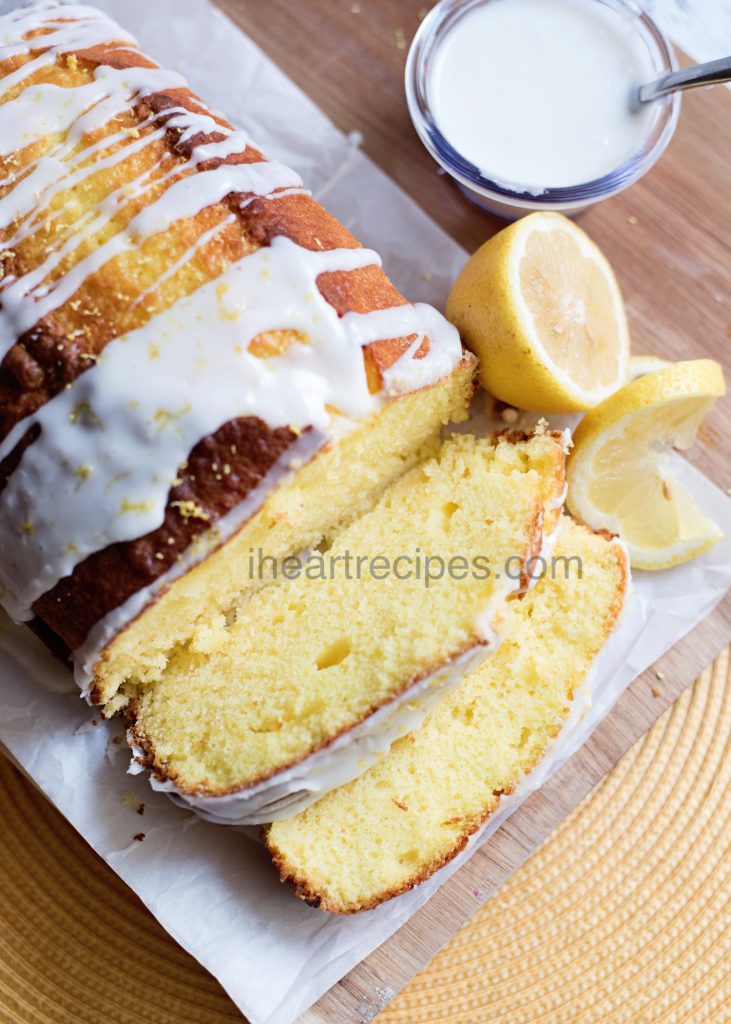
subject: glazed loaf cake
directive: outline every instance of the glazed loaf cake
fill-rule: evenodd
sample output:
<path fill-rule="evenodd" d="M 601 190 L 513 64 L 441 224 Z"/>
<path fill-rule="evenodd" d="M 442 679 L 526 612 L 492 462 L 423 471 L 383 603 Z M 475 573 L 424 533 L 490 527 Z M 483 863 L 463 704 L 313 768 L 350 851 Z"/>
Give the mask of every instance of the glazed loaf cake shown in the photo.
<path fill-rule="evenodd" d="M 93 7 L 42 2 L 0 17 L 0 583 L 3 605 L 17 621 L 29 621 L 49 644 L 72 655 L 78 680 L 89 698 L 115 711 L 143 684 L 157 680 L 172 652 L 226 620 L 250 584 L 242 568 L 252 547 L 278 558 L 318 542 L 373 505 L 385 486 L 433 449 L 442 424 L 464 416 L 472 389 L 473 359 L 463 354 L 457 333 L 432 307 L 408 304 L 384 274 L 378 259 L 309 196 L 295 172 L 265 157 L 253 143 L 191 93 L 179 74 L 159 68 L 122 29 Z"/>
<path fill-rule="evenodd" d="M 564 515 L 554 551 L 558 571 L 543 576 L 522 600 L 511 602 L 502 645 L 496 654 L 470 675 L 431 712 L 421 727 L 394 743 L 389 753 L 365 774 L 328 795 L 298 815 L 271 825 L 266 831 L 266 842 L 281 876 L 307 902 L 334 913 L 353 913 L 370 908 L 422 882 L 461 851 L 498 805 L 502 794 L 511 792 L 538 761 L 572 709 L 572 701 L 620 616 L 630 578 L 626 550 L 613 538 L 592 532 Z M 581 700 L 574 713 L 581 714 Z"/>

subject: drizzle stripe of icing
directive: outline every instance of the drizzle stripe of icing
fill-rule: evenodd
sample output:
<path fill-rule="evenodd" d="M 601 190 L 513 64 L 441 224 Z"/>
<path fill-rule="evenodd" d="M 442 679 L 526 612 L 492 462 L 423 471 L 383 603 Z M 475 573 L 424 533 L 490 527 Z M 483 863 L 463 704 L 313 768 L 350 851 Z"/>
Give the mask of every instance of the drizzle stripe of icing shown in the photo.
<path fill-rule="evenodd" d="M 68 161 L 66 168 L 60 166 L 60 160 L 49 155 L 40 157 L 25 176 L 14 182 L 14 187 L 0 202 L 0 230 L 15 222 L 19 225 L 16 234 L 7 241 L 7 247 L 11 248 L 33 233 L 33 229 L 41 226 L 44 222 L 42 212 L 57 195 L 78 185 L 99 171 L 108 169 L 163 137 L 165 132 L 164 127 L 133 141 L 125 132 L 118 133 L 85 150 L 75 161 Z M 93 155 L 92 149 L 97 152 L 120 141 L 126 136 L 126 143 L 108 156 L 77 170 L 73 168 Z M 64 214 L 62 208 L 51 217 L 52 222 Z"/>
<path fill-rule="evenodd" d="M 49 83 L 30 85 L 12 100 L 0 105 L 0 155 L 6 157 L 51 135 L 67 133 L 81 120 L 84 129 L 79 129 L 78 135 L 103 125 L 126 110 L 130 109 L 130 99 L 136 95 L 140 97 L 169 88 L 179 88 L 184 80 L 177 74 L 159 69 L 140 68 L 116 69 L 103 66 L 94 70 L 94 81 L 73 87 L 63 87 Z"/>
<path fill-rule="evenodd" d="M 368 314 L 366 319 L 350 312 L 344 318 L 355 331 L 360 344 L 367 345 L 370 339 L 367 334 L 383 338 L 416 336 L 411 345 L 383 375 L 384 388 L 391 395 L 411 392 L 430 385 L 447 375 L 455 366 L 461 352 L 461 346 L 456 329 L 451 327 L 437 310 L 427 304 L 416 304 L 374 311 Z M 426 338 L 430 343 L 426 354 L 415 358 Z"/>
<path fill-rule="evenodd" d="M 6 14 L 0 20 L 0 62 L 12 57 L 25 55 L 35 49 L 43 49 L 55 59 L 57 54 L 115 42 L 131 44 L 135 52 L 140 52 L 136 39 L 96 8 L 84 5 L 50 3 L 33 4 Z M 26 34 L 44 27 L 48 32 L 31 40 L 25 39 Z M 57 19 L 43 17 L 44 12 L 58 15 Z"/>
<path fill-rule="evenodd" d="M 0 98 L 32 75 L 46 67 L 55 63 L 56 59 L 56 54 L 51 52 L 47 52 L 32 60 L 24 63 L 14 71 L 8 74 L 0 80 Z M 0 50 L 0 60 L 6 59 Z"/>
<path fill-rule="evenodd" d="M 88 277 L 116 256 L 139 247 L 146 238 L 163 231 L 178 220 L 189 218 L 234 192 L 263 197 L 281 189 L 301 188 L 301 179 L 288 168 L 274 160 L 234 165 L 222 164 L 214 170 L 192 173 L 173 182 L 156 200 L 144 208 L 120 232 L 78 262 L 54 284 L 43 287 L 42 282 L 72 252 L 106 226 L 112 216 L 120 211 L 120 198 L 128 200 L 140 194 L 139 184 L 146 182 L 151 189 L 182 170 L 178 164 L 162 179 L 151 179 L 150 170 L 141 175 L 138 182 L 116 190 L 99 204 L 99 212 L 75 231 L 41 265 L 18 279 L 7 279 L 0 295 L 0 361 L 23 333 L 70 298 Z M 26 134 L 46 135 L 50 131 L 75 129 L 65 148 L 72 146 L 85 134 L 102 125 L 128 107 L 132 98 L 159 90 L 171 84 L 170 74 L 159 69 L 125 69 L 96 68 L 95 74 L 102 82 L 69 89 L 48 85 L 30 86 L 14 101 L 0 108 L 0 139 L 4 138 L 4 115 L 13 115 Z M 243 133 L 234 132 L 222 141 L 196 146 L 184 169 L 191 170 L 204 161 L 244 151 L 249 141 Z M 210 127 L 210 117 L 183 110 L 170 119 L 186 138 Z M 39 171 L 47 186 L 65 175 L 62 157 L 51 155 L 40 159 L 30 177 Z M 22 188 L 21 203 L 27 196 L 26 177 L 0 201 L 0 223 L 14 219 L 19 202 L 13 199 L 17 188 Z M 105 98 L 89 110 L 89 96 L 97 97 L 102 84 Z M 16 109 L 30 93 L 29 114 Z M 9 153 L 18 148 L 17 139 L 6 144 Z M 17 245 L 27 232 L 22 231 L 10 242 Z M 31 196 L 39 191 L 35 182 Z"/>
<path fill-rule="evenodd" d="M 0 361 L 25 331 L 66 301 L 89 275 L 119 254 L 136 247 L 151 234 L 164 230 L 175 220 L 191 216 L 233 191 L 265 196 L 277 190 L 302 187 L 299 177 L 279 163 L 265 162 L 209 171 L 207 180 L 196 174 L 196 186 L 175 181 L 157 201 L 141 211 L 128 227 L 76 265 L 56 286 L 41 288 L 43 280 L 84 242 L 105 228 L 126 202 L 163 183 L 181 170 L 192 171 L 200 162 L 244 152 L 249 144 L 246 134 L 223 127 L 208 114 L 176 108 L 168 112 L 167 126 L 177 129 L 183 143 L 198 133 L 226 135 L 224 140 L 197 146 L 185 166 L 177 165 L 161 179 L 153 178 L 150 170 L 104 199 L 96 216 L 87 216 L 42 264 L 19 279 L 5 278 L 0 316 Z M 31 211 L 37 212 L 30 227 L 44 223 L 38 213 L 60 192 L 162 137 L 165 128 L 125 146 L 107 158 L 69 176 L 75 164 L 86 162 L 98 147 L 111 145 L 108 138 L 83 151 L 67 164 L 68 158 L 86 135 L 102 127 L 147 95 L 186 86 L 181 75 L 159 68 L 132 67 L 120 70 L 101 65 L 94 70 L 92 82 L 68 88 L 46 83 L 27 86 L 13 101 L 0 106 L 0 155 L 7 156 L 29 144 L 54 134 L 64 134 L 66 139 L 41 157 L 0 202 L 0 226 L 4 227 Z M 58 54 L 118 39 L 135 41 L 94 9 L 75 5 L 63 9 L 63 18 L 80 17 L 82 21 L 45 22 L 55 29 L 37 39 L 49 50 L 1 80 L 4 91 L 46 64 L 54 62 Z M 42 3 L 19 17 L 17 12 L 0 20 L 0 60 L 28 52 L 35 41 L 22 40 L 23 34 L 38 25 L 38 15 L 59 8 Z M 5 244 L 7 248 L 20 244 L 32 231 L 23 223 L 19 231 Z"/>
<path fill-rule="evenodd" d="M 130 311 L 135 309 L 148 297 L 159 289 L 161 285 L 171 278 L 194 257 L 197 252 L 204 247 L 227 226 L 235 222 L 236 218 L 235 214 L 231 214 L 201 234 L 163 274 L 147 289 L 140 294 L 130 306 Z"/>
<path fill-rule="evenodd" d="M 43 211 L 59 193 L 78 185 L 91 176 L 113 166 L 151 144 L 164 138 L 169 123 L 173 126 L 186 125 L 184 135 L 190 130 L 208 132 L 209 117 L 175 107 L 177 114 L 184 113 L 187 117 L 171 117 L 165 126 L 136 139 L 125 129 L 107 136 L 71 155 L 84 135 L 102 126 L 104 122 L 98 123 L 99 110 L 88 112 L 77 120 L 69 131 L 64 142 L 43 155 L 28 167 L 22 178 L 12 177 L 2 182 L 1 186 L 15 184 L 15 188 L 3 198 L 0 204 L 0 228 L 20 218 L 20 228 L 6 243 L 7 248 L 17 245 L 32 233 L 22 219 L 32 213 L 31 228 L 44 223 Z M 225 142 L 196 148 L 193 155 L 194 163 L 235 152 L 244 152 L 249 142 L 243 131 L 231 132 Z M 135 130 L 139 133 L 154 123 L 159 113 L 138 124 Z M 104 159 L 92 159 L 99 153 L 120 143 L 124 143 Z M 53 215 L 52 220 L 63 214 L 61 209 Z M 122 190 L 117 190 L 113 195 L 121 198 Z"/>
<path fill-rule="evenodd" d="M 83 151 L 64 165 L 65 152 L 70 151 L 75 143 L 73 139 L 56 155 L 44 155 L 0 202 L 0 227 L 18 217 L 24 204 L 31 198 L 30 209 L 26 209 L 26 223 L 21 219 L 19 228 L 6 244 L 7 249 L 17 246 L 37 229 L 53 222 L 63 215 L 63 207 L 47 218 L 43 211 L 58 194 L 80 183 L 95 173 L 109 168 L 164 137 L 170 123 L 187 126 L 184 133 L 207 130 L 208 117 L 186 111 L 186 117 L 173 117 L 164 126 L 134 141 L 125 130 L 108 137 Z M 177 175 L 188 173 L 201 163 L 217 158 L 222 159 L 233 153 L 243 153 L 249 143 L 244 132 L 232 131 L 223 141 L 196 146 L 185 165 L 174 164 L 168 172 L 157 178 L 153 177 L 157 164 L 143 172 L 134 180 L 119 187 L 107 195 L 97 208 L 98 213 L 89 212 L 67 232 L 61 242 L 70 242 L 63 248 L 63 255 L 75 250 L 83 240 L 104 229 L 113 215 L 119 213 L 130 200 L 139 198 L 152 189 L 160 187 Z M 94 154 L 118 142 L 123 137 L 127 143 L 110 154 L 69 175 L 68 171 L 79 165 L 87 163 Z M 34 272 L 36 280 L 54 268 L 63 256 L 56 253 Z M 304 191 L 298 184 L 281 190 L 278 195 Z M 140 125 L 138 131 L 154 122 L 154 117 Z M 26 288 L 31 287 L 31 278 L 26 274 Z M 17 280 L 8 276 L 6 284 Z"/>

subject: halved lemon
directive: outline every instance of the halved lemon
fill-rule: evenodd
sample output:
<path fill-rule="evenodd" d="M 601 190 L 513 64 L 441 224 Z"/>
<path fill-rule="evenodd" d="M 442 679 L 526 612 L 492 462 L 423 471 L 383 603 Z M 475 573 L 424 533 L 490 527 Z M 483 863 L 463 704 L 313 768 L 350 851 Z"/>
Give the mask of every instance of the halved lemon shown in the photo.
<path fill-rule="evenodd" d="M 447 317 L 456 325 L 468 347 L 478 356 L 481 383 L 489 392 L 510 405 L 532 411 L 563 413 L 589 410 L 625 383 L 628 369 L 629 339 L 623 300 L 612 269 L 596 245 L 572 221 L 556 213 L 538 212 L 514 223 L 485 243 L 470 259 L 453 286 L 447 304 Z"/>
<path fill-rule="evenodd" d="M 645 569 L 659 569 L 676 565 L 706 551 L 724 535 L 703 512 L 694 499 L 672 474 L 671 448 L 686 449 L 694 442 L 699 426 L 716 398 L 726 393 L 721 365 L 710 359 L 678 362 L 626 385 L 587 414 L 574 432 L 574 445 L 567 467 L 568 490 L 567 503 L 573 514 L 592 527 L 618 533 L 628 546 L 632 566 Z"/>

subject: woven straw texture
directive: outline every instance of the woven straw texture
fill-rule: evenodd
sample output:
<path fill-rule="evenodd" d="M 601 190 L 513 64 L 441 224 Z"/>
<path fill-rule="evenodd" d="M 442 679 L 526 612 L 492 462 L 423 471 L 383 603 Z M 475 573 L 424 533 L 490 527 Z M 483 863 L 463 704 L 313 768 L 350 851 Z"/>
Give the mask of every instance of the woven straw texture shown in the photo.
<path fill-rule="evenodd" d="M 378 1024 L 490 1024 L 560 1024 L 660 1024 L 682 1022 L 721 1024 L 731 1021 L 731 677 L 727 649 L 525 865 L 378 1019 Z M 4 759 L 0 762 L 0 1024 L 219 1024 L 242 1019 L 217 984 L 168 938 L 137 900 L 42 797 Z"/>

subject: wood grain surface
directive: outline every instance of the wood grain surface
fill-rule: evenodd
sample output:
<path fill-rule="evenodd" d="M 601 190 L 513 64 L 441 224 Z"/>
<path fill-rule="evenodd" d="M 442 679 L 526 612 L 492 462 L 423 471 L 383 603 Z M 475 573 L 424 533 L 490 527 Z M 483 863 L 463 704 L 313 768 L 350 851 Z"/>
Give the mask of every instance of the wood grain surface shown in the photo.
<path fill-rule="evenodd" d="M 687 93 L 676 138 L 660 162 L 638 185 L 582 215 L 581 224 L 603 248 L 616 270 L 627 302 L 634 351 L 676 359 L 712 356 L 722 362 L 729 378 L 731 249 L 731 96 L 722 88 Z M 362 131 L 365 151 L 470 252 L 502 225 L 470 204 L 437 169 L 411 127 L 404 96 L 403 75 L 408 43 L 428 7 L 418 0 L 217 0 L 222 9 L 268 53 L 344 131 Z M 731 638 L 731 600 L 729 594 L 717 610 L 626 691 L 610 715 L 579 752 L 541 791 L 533 795 L 411 921 L 332 989 L 301 1019 L 308 1024 L 354 1024 L 369 1020 L 413 976 L 578 803 Z M 717 403 L 690 458 L 724 489 L 731 487 L 731 466 L 727 453 L 731 430 L 731 401 Z M 659 685 L 656 670 L 665 675 Z"/>

